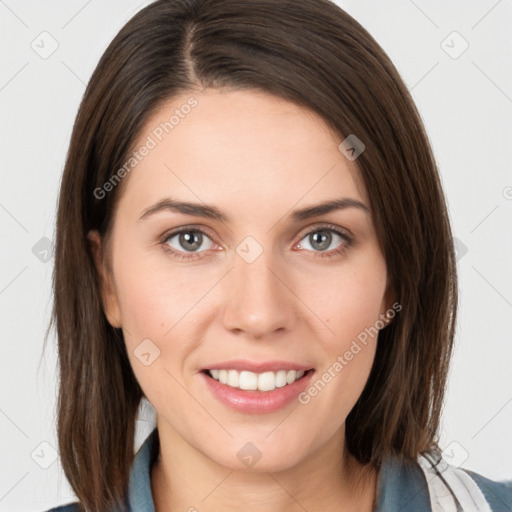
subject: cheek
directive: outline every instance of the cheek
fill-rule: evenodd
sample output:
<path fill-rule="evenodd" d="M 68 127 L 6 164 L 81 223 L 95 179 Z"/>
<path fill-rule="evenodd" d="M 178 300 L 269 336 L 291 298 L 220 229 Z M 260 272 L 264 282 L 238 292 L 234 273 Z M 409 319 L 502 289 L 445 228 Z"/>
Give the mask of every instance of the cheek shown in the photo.
<path fill-rule="evenodd" d="M 176 401 L 189 399 L 175 379 L 186 385 L 190 384 L 189 356 L 201 342 L 205 323 L 212 319 L 206 295 L 218 278 L 211 269 L 195 267 L 188 268 L 167 264 L 165 258 L 156 259 L 143 254 L 125 260 L 124 265 L 119 265 L 116 276 L 125 342 L 132 367 L 138 381 L 149 399 L 158 410 L 166 410 L 165 400 L 172 395 Z"/>
<path fill-rule="evenodd" d="M 208 290 L 207 283 L 197 277 L 187 279 L 183 272 L 176 271 L 171 272 L 168 267 L 147 264 L 141 260 L 134 259 L 119 274 L 118 283 L 124 338 L 133 371 L 145 394 L 159 412 L 176 406 L 166 402 L 171 395 L 176 402 L 189 399 L 178 382 L 183 384 L 184 367 L 188 355 L 198 344 L 196 315 L 201 314 L 200 299 Z"/>
<path fill-rule="evenodd" d="M 148 255 L 141 252 L 118 262 L 116 277 L 119 304 L 123 321 L 123 325 L 128 333 L 133 333 L 139 336 L 158 339 L 166 339 L 171 337 L 172 331 L 181 329 L 194 314 L 195 310 L 201 299 L 208 291 L 214 276 L 208 276 L 201 269 L 195 268 L 188 269 L 167 261 L 165 257 L 153 250 L 153 254 Z"/>
<path fill-rule="evenodd" d="M 383 310 L 383 302 L 386 286 L 386 268 L 383 260 L 378 253 L 371 257 L 357 260 L 339 268 L 336 272 L 326 272 L 324 276 L 317 275 L 315 279 L 303 279 L 300 295 L 319 319 L 323 321 L 322 337 L 325 347 L 329 352 L 343 350 L 350 342 L 368 329 L 374 327 Z"/>
<path fill-rule="evenodd" d="M 311 385 L 299 398 L 299 402 L 305 406 L 311 416 L 329 419 L 323 423 L 326 431 L 332 432 L 339 427 L 340 418 L 345 419 L 361 394 L 366 384 L 374 361 L 379 331 L 376 327 L 376 323 L 379 318 L 381 304 L 385 287 L 385 276 L 383 280 L 377 274 L 373 275 L 367 274 L 363 279 L 356 279 L 352 276 L 340 274 L 337 279 L 329 281 L 328 292 L 315 302 L 319 316 L 329 328 L 325 328 L 320 324 L 317 332 L 318 348 L 322 350 L 321 364 Z M 311 298 L 319 296 L 316 286 L 317 294 L 311 294 Z"/>
<path fill-rule="evenodd" d="M 323 353 L 321 366 L 310 388 L 306 390 L 303 403 L 310 403 L 318 416 L 329 415 L 333 418 L 332 429 L 336 426 L 336 418 L 345 418 L 359 397 L 367 381 L 374 360 L 377 344 L 379 322 L 386 285 L 386 268 L 384 260 L 377 250 L 363 258 L 351 260 L 349 264 L 314 280 L 305 280 L 302 289 L 304 300 L 323 322 L 316 322 L 318 347 Z"/>

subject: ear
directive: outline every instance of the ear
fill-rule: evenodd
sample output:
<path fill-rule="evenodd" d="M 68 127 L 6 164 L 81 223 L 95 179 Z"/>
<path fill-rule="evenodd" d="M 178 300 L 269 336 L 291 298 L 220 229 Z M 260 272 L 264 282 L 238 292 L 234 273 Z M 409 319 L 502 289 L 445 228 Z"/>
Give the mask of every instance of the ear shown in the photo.
<path fill-rule="evenodd" d="M 103 242 L 101 236 L 97 230 L 90 230 L 87 236 L 90 246 L 98 278 L 103 308 L 106 317 L 108 321 L 114 328 L 121 328 L 121 315 L 117 296 L 111 274 L 106 267 L 105 263 Z"/>

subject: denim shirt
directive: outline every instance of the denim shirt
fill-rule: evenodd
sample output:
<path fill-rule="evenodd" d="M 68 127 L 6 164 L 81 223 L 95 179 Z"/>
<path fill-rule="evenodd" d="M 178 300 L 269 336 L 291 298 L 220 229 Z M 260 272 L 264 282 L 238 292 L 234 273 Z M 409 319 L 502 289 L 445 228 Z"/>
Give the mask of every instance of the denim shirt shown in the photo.
<path fill-rule="evenodd" d="M 436 473 L 435 468 L 427 470 L 415 461 L 401 461 L 397 458 L 391 457 L 384 461 L 378 475 L 376 503 L 374 512 L 488 512 L 512 512 L 512 482 L 495 482 L 469 470 L 456 469 L 458 475 L 471 479 L 471 485 L 460 491 L 455 492 L 447 485 L 444 478 L 448 473 Z M 155 428 L 142 445 L 136 455 L 130 473 L 127 496 L 129 512 L 155 512 L 150 479 L 151 467 L 158 454 L 159 446 L 158 430 Z M 77 512 L 76 503 L 53 508 L 46 512 Z M 464 496 L 465 489 L 470 489 L 473 485 L 473 491 Z M 439 491 L 442 481 L 446 485 L 443 490 Z"/>

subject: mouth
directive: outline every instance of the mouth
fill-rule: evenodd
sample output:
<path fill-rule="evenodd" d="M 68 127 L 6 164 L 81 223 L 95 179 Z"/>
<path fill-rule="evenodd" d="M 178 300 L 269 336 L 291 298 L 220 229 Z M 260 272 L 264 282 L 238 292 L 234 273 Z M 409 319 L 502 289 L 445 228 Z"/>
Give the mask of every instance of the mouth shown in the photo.
<path fill-rule="evenodd" d="M 204 368 L 199 372 L 209 393 L 219 401 L 231 409 L 243 414 L 263 414 L 275 412 L 293 404 L 297 404 L 297 398 L 310 385 L 316 369 L 290 363 L 281 362 L 260 364 L 240 363 L 232 361 L 224 363 L 216 363 L 215 366 L 222 366 L 222 368 Z M 254 372 L 246 369 L 248 366 L 260 372 Z M 233 368 L 234 364 L 238 366 L 238 369 Z M 273 366 L 272 371 L 268 367 Z"/>
<path fill-rule="evenodd" d="M 272 391 L 278 388 L 284 388 L 292 385 L 296 382 L 306 378 L 315 370 L 311 368 L 306 370 L 289 370 L 267 371 L 259 373 L 244 370 L 240 371 L 233 369 L 204 369 L 202 371 L 207 377 L 233 388 L 245 391 L 254 391 L 265 392 Z"/>

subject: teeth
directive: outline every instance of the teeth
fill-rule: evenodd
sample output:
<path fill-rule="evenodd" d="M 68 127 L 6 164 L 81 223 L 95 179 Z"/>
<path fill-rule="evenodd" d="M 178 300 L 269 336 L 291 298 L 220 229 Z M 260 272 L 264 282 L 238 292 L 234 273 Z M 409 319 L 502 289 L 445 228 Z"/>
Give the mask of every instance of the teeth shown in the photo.
<path fill-rule="evenodd" d="M 276 376 L 275 383 L 276 387 L 282 387 L 286 385 L 287 383 L 287 371 L 283 370 L 276 372 Z"/>
<path fill-rule="evenodd" d="M 237 371 L 235 370 L 229 370 L 227 373 L 227 384 L 232 387 L 238 387 L 239 385 L 239 375 Z"/>
<path fill-rule="evenodd" d="M 256 390 L 258 387 L 258 376 L 256 373 L 245 371 L 239 373 L 239 383 L 238 387 L 243 390 Z M 238 373 L 236 370 L 229 370 L 234 372 Z"/>
<path fill-rule="evenodd" d="M 282 387 L 288 384 L 291 384 L 302 377 L 305 373 L 303 370 L 299 371 L 292 370 L 288 371 L 284 370 L 280 370 L 276 372 L 271 371 L 258 374 L 250 371 L 238 371 L 233 369 L 225 370 L 212 369 L 208 371 L 214 379 L 230 386 L 244 390 L 250 390 L 269 391 L 273 390 L 277 387 Z"/>

